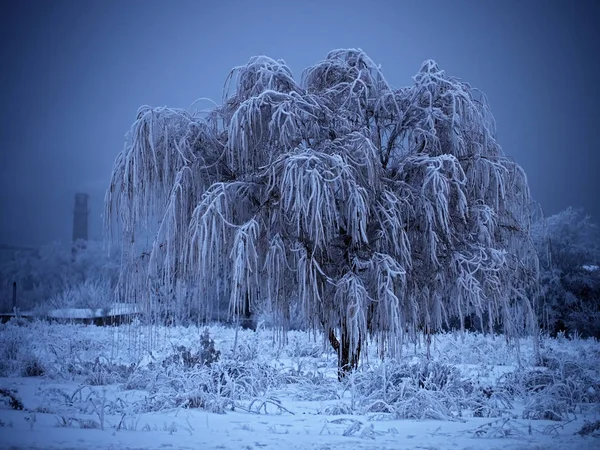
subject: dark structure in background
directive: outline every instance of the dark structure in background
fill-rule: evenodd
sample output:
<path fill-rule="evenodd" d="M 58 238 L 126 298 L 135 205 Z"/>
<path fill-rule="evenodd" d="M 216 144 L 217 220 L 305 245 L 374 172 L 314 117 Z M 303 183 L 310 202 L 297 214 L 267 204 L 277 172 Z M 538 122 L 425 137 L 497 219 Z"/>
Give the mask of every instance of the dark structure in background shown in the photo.
<path fill-rule="evenodd" d="M 89 197 L 88 194 L 82 193 L 76 193 L 75 198 L 73 224 L 73 241 L 74 243 L 80 240 L 84 241 L 88 241 L 88 217 L 89 213 L 88 206 L 88 201 Z"/>

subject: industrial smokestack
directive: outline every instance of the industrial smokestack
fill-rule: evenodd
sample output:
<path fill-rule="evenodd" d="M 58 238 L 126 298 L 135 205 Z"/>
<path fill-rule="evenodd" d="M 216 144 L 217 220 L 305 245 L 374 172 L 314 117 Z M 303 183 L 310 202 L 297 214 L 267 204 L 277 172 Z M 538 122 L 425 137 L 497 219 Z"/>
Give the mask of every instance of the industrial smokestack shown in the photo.
<path fill-rule="evenodd" d="M 74 215 L 73 222 L 73 244 L 79 240 L 88 241 L 88 199 L 89 198 L 88 194 L 82 193 L 77 193 L 75 196 Z"/>

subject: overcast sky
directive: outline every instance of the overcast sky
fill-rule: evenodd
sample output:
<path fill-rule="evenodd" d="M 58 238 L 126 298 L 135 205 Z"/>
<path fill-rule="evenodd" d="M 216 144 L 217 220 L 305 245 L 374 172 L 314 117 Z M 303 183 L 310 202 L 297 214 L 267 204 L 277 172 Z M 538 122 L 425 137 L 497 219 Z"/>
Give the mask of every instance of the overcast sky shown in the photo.
<path fill-rule="evenodd" d="M 546 214 L 554 214 L 570 205 L 583 207 L 600 223 L 600 147 L 598 143 L 600 84 L 600 2 L 571 0 L 387 1 L 226 1 L 102 1 L 86 0 L 70 1 L 3 1 L 0 12 L 0 84 L 2 91 L 0 133 L 0 244 L 36 246 L 56 239 L 69 240 L 71 233 L 74 193 L 87 192 L 91 197 L 91 236 L 101 238 L 102 201 L 115 157 L 123 149 L 124 137 L 141 105 L 187 108 L 196 98 L 207 97 L 220 102 L 223 84 L 232 67 L 246 63 L 251 56 L 263 54 L 286 61 L 298 80 L 302 70 L 324 58 L 330 49 L 361 47 L 383 70 L 388 81 L 395 87 L 409 85 L 424 59 L 434 58 L 447 73 L 460 78 L 486 93 L 497 122 L 498 140 L 505 152 L 525 168 L 534 198 L 540 202 Z"/>

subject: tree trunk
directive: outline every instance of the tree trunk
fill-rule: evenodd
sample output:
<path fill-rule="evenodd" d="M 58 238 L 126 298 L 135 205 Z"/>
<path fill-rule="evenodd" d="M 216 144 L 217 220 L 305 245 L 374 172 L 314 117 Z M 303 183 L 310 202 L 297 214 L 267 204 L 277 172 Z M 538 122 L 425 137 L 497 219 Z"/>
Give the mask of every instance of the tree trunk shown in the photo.
<path fill-rule="evenodd" d="M 240 323 L 242 328 L 251 330 L 256 331 L 256 325 L 251 309 L 249 297 L 249 293 L 246 293 L 244 304 L 244 308 L 241 317 Z"/>
<path fill-rule="evenodd" d="M 350 346 L 350 340 L 346 328 L 342 324 L 341 331 L 341 338 L 339 341 L 333 329 L 329 328 L 329 340 L 333 348 L 336 352 L 338 356 L 338 380 L 341 381 L 347 374 L 356 369 L 357 369 L 361 351 L 361 343 L 360 339 L 356 351 L 351 351 Z"/>
<path fill-rule="evenodd" d="M 424 335 L 426 346 L 426 356 L 427 360 L 431 360 L 431 345 L 432 341 L 431 330 L 429 325 L 425 325 L 424 328 Z"/>

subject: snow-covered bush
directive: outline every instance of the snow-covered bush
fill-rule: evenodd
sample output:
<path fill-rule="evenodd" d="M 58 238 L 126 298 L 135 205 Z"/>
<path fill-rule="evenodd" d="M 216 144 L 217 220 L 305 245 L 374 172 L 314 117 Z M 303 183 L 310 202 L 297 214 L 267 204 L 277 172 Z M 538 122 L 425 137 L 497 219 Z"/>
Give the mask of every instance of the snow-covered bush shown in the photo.
<path fill-rule="evenodd" d="M 16 410 L 23 410 L 24 408 L 23 404 L 20 398 L 16 395 L 15 391 L 7 389 L 0 388 L 0 401 L 6 402 L 11 409 Z"/>
<path fill-rule="evenodd" d="M 79 375 L 84 375 L 84 381 L 87 385 L 94 386 L 101 386 L 122 383 L 126 381 L 134 368 L 133 366 L 114 363 L 105 358 L 97 357 L 94 362 L 85 362 L 78 367 Z"/>
<path fill-rule="evenodd" d="M 579 363 L 572 360 L 567 353 L 542 357 L 546 367 L 538 368 L 522 368 L 502 376 L 498 384 L 505 391 L 514 397 L 522 398 L 525 402 L 525 407 L 523 411 L 523 418 L 551 420 L 565 420 L 574 415 L 577 410 L 585 410 L 589 406 L 600 402 L 600 375 L 597 371 L 591 372 L 583 368 Z"/>
<path fill-rule="evenodd" d="M 546 218 L 536 223 L 532 228 L 532 237 L 539 255 L 541 299 L 539 303 L 539 314 L 543 327 L 554 335 L 558 332 L 564 331 L 571 335 L 575 332 L 584 337 L 593 336 L 600 339 L 600 230 L 581 209 L 568 208 L 560 213 Z"/>
<path fill-rule="evenodd" d="M 317 413 L 324 415 L 330 415 L 334 416 L 339 415 L 350 415 L 354 412 L 349 404 L 341 402 L 334 403 L 325 405 L 318 409 Z"/>
<path fill-rule="evenodd" d="M 596 437 L 600 437 L 600 420 L 596 420 L 592 422 L 585 421 L 587 422 L 582 426 L 582 428 L 576 433 L 582 436 L 584 436 L 591 435 Z"/>
<path fill-rule="evenodd" d="M 67 286 L 65 289 L 49 298 L 47 303 L 38 307 L 39 310 L 69 308 L 78 308 L 101 309 L 108 308 L 115 302 L 114 293 L 114 286 L 110 280 L 102 279 L 87 279 L 80 283 L 72 286 Z"/>
<path fill-rule="evenodd" d="M 514 342 L 508 341 L 503 335 L 492 335 L 475 332 L 463 333 L 458 332 L 456 333 L 440 333 L 435 336 L 432 353 L 443 362 L 450 364 L 472 364 L 480 366 L 501 365 L 511 364 L 515 356 L 515 346 Z M 531 360 L 530 355 L 524 355 L 526 360 Z"/>
<path fill-rule="evenodd" d="M 41 358 L 37 356 L 30 353 L 21 361 L 21 375 L 25 377 L 34 377 L 43 376 L 45 373 L 45 369 L 42 362 Z"/>
<path fill-rule="evenodd" d="M 501 388 L 488 386 L 486 387 L 481 387 L 473 392 L 468 398 L 467 406 L 472 412 L 473 417 L 499 418 L 500 417 L 512 416 L 513 403 L 509 394 Z"/>
<path fill-rule="evenodd" d="M 330 377 L 325 376 L 322 372 L 297 372 L 290 374 L 284 374 L 285 383 L 293 384 L 295 388 L 294 398 L 298 400 L 307 401 L 327 401 L 340 399 L 342 394 L 338 383 Z"/>
<path fill-rule="evenodd" d="M 148 391 L 149 395 L 145 397 L 143 403 L 139 406 L 140 412 L 157 411 L 181 407 L 186 408 L 202 408 L 215 413 L 224 413 L 227 406 L 233 406 L 233 399 L 228 395 L 222 395 L 221 384 L 215 380 L 209 368 L 202 366 L 197 366 L 190 369 L 178 367 L 157 368 L 151 372 L 152 376 L 144 386 L 144 390 Z"/>
<path fill-rule="evenodd" d="M 154 356 L 149 363 L 137 365 L 122 384 L 123 388 L 148 391 L 149 395 L 140 407 L 140 411 L 154 411 L 176 407 L 205 409 L 212 412 L 222 413 L 241 405 L 242 401 L 250 402 L 254 399 L 262 397 L 272 389 L 284 384 L 286 377 L 270 364 L 270 355 L 267 351 L 256 352 L 257 345 L 256 334 L 240 333 L 237 352 L 217 350 L 215 342 L 206 328 L 194 346 L 184 345 L 172 346 L 163 357 Z"/>
<path fill-rule="evenodd" d="M 323 343 L 321 342 L 308 341 L 304 339 L 299 339 L 295 336 L 288 340 L 288 355 L 293 358 L 303 358 L 310 357 L 314 358 L 318 357 L 324 353 Z"/>
<path fill-rule="evenodd" d="M 460 372 L 454 366 L 434 361 L 420 360 L 415 363 L 403 363 L 385 362 L 371 370 L 358 371 L 348 382 L 348 388 L 355 392 L 358 399 L 357 403 L 363 413 L 373 413 L 389 415 L 393 418 L 436 419 L 451 420 L 461 416 L 463 410 L 466 406 L 466 400 L 474 390 L 471 383 L 463 378 Z"/>
<path fill-rule="evenodd" d="M 47 371 L 45 363 L 35 349 L 30 336 L 27 332 L 27 329 L 15 323 L 16 321 L 0 325 L 0 376 L 16 376 L 33 377 L 45 375 Z"/>
<path fill-rule="evenodd" d="M 148 391 L 149 395 L 140 407 L 142 411 L 155 411 L 172 408 L 199 408 L 218 413 L 224 413 L 226 408 L 233 409 L 243 400 L 250 401 L 254 398 L 262 396 L 269 390 L 281 384 L 279 375 L 273 367 L 265 363 L 249 361 L 242 362 L 224 358 L 207 365 L 183 360 L 175 362 L 171 356 L 158 363 L 135 370 L 124 383 L 123 387 L 127 389 L 142 389 Z"/>
<path fill-rule="evenodd" d="M 164 366 L 180 365 L 186 368 L 192 368 L 196 366 L 209 366 L 218 361 L 220 356 L 220 351 L 216 350 L 214 346 L 214 341 L 210 336 L 208 329 L 206 329 L 200 337 L 199 350 L 191 350 L 182 345 L 175 347 L 173 353 L 162 362 L 163 367 Z"/>

